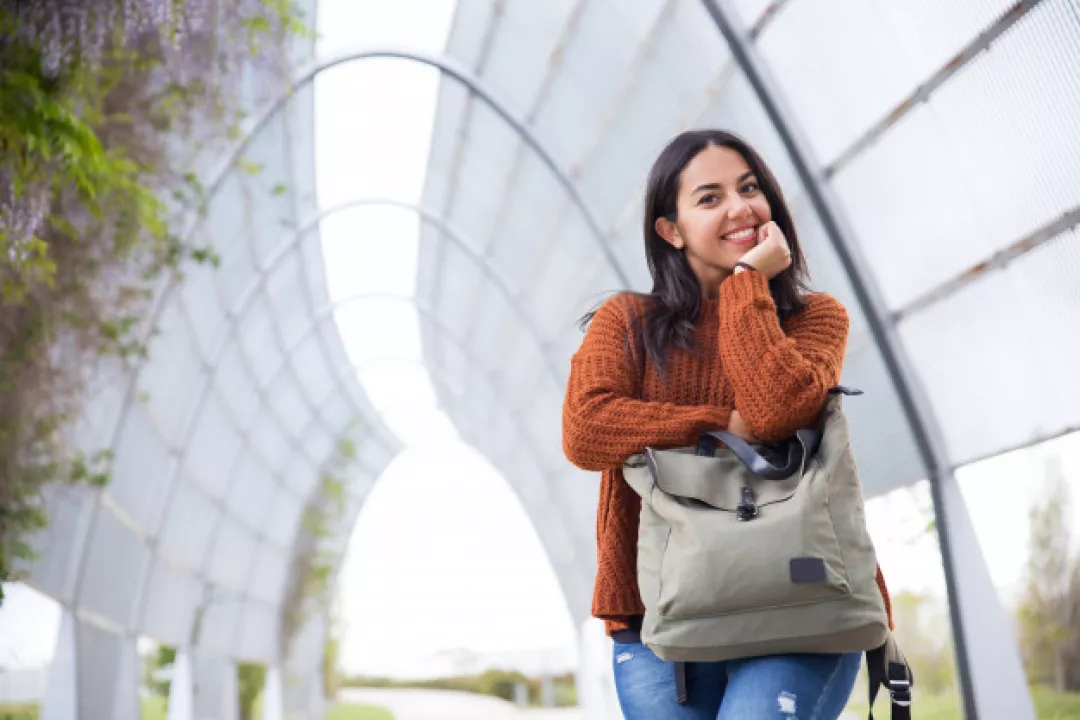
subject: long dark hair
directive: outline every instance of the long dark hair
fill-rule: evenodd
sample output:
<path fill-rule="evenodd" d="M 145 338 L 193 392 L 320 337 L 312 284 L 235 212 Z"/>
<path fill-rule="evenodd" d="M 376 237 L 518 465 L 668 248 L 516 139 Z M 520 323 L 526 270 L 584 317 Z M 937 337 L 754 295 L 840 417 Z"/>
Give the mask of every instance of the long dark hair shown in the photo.
<path fill-rule="evenodd" d="M 741 154 L 756 177 L 769 205 L 772 217 L 784 234 L 791 247 L 792 262 L 789 268 L 771 280 L 769 286 L 781 319 L 801 309 L 808 287 L 805 261 L 791 215 L 775 177 L 759 154 L 741 138 L 725 130 L 705 129 L 684 132 L 673 139 L 658 156 L 649 173 L 644 206 L 643 229 L 647 263 L 653 282 L 652 292 L 640 295 L 645 299 L 644 312 L 633 324 L 635 350 L 643 350 L 662 373 L 671 346 L 687 350 L 691 349 L 696 322 L 700 314 L 702 302 L 700 285 L 684 254 L 663 239 L 656 231 L 656 220 L 662 217 L 672 222 L 677 222 L 677 202 L 681 174 L 688 163 L 709 146 L 730 148 Z"/>

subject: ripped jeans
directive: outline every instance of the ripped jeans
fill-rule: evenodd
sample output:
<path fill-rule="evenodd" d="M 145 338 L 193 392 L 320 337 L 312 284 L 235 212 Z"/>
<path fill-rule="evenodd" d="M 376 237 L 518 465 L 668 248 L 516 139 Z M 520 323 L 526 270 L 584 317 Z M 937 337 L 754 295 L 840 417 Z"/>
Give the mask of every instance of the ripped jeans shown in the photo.
<path fill-rule="evenodd" d="M 720 662 L 686 664 L 688 703 L 681 705 L 677 704 L 673 664 L 660 659 L 642 643 L 616 643 L 614 647 L 614 672 L 617 695 L 625 720 L 836 720 L 848 701 L 859 669 L 862 653 L 835 655 L 786 655 Z"/>

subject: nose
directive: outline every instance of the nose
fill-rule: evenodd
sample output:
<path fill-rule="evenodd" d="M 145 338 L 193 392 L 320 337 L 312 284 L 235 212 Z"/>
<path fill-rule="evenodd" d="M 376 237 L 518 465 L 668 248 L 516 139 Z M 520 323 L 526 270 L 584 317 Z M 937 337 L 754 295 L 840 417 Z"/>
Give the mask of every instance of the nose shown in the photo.
<path fill-rule="evenodd" d="M 741 195 L 735 194 L 731 199 L 727 205 L 726 212 L 730 221 L 740 221 L 748 219 L 752 214 L 752 209 L 750 205 Z"/>

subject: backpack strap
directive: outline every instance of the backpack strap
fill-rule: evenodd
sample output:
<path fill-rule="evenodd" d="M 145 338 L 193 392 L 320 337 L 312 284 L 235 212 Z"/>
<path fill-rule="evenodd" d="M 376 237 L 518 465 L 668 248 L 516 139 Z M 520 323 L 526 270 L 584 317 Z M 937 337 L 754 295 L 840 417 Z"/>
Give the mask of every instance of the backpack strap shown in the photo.
<path fill-rule="evenodd" d="M 687 676 L 686 671 L 686 663 L 677 661 L 673 663 L 673 668 L 675 681 L 676 699 L 677 704 L 682 705 L 686 704 L 688 701 Z"/>
<path fill-rule="evenodd" d="M 894 636 L 890 633 L 884 645 L 866 653 L 869 687 L 869 720 L 873 720 L 873 706 L 880 686 L 885 686 L 890 695 L 892 720 L 911 720 L 911 690 L 915 681 L 910 667 L 895 641 Z"/>

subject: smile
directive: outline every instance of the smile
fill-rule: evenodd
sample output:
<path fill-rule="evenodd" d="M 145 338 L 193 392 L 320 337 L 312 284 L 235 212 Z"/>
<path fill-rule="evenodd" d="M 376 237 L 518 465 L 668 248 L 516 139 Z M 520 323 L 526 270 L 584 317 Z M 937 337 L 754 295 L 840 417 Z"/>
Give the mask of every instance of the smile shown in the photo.
<path fill-rule="evenodd" d="M 755 241 L 757 229 L 755 226 L 749 226 L 723 235 L 722 239 L 726 241 L 738 244 L 744 244 Z"/>

